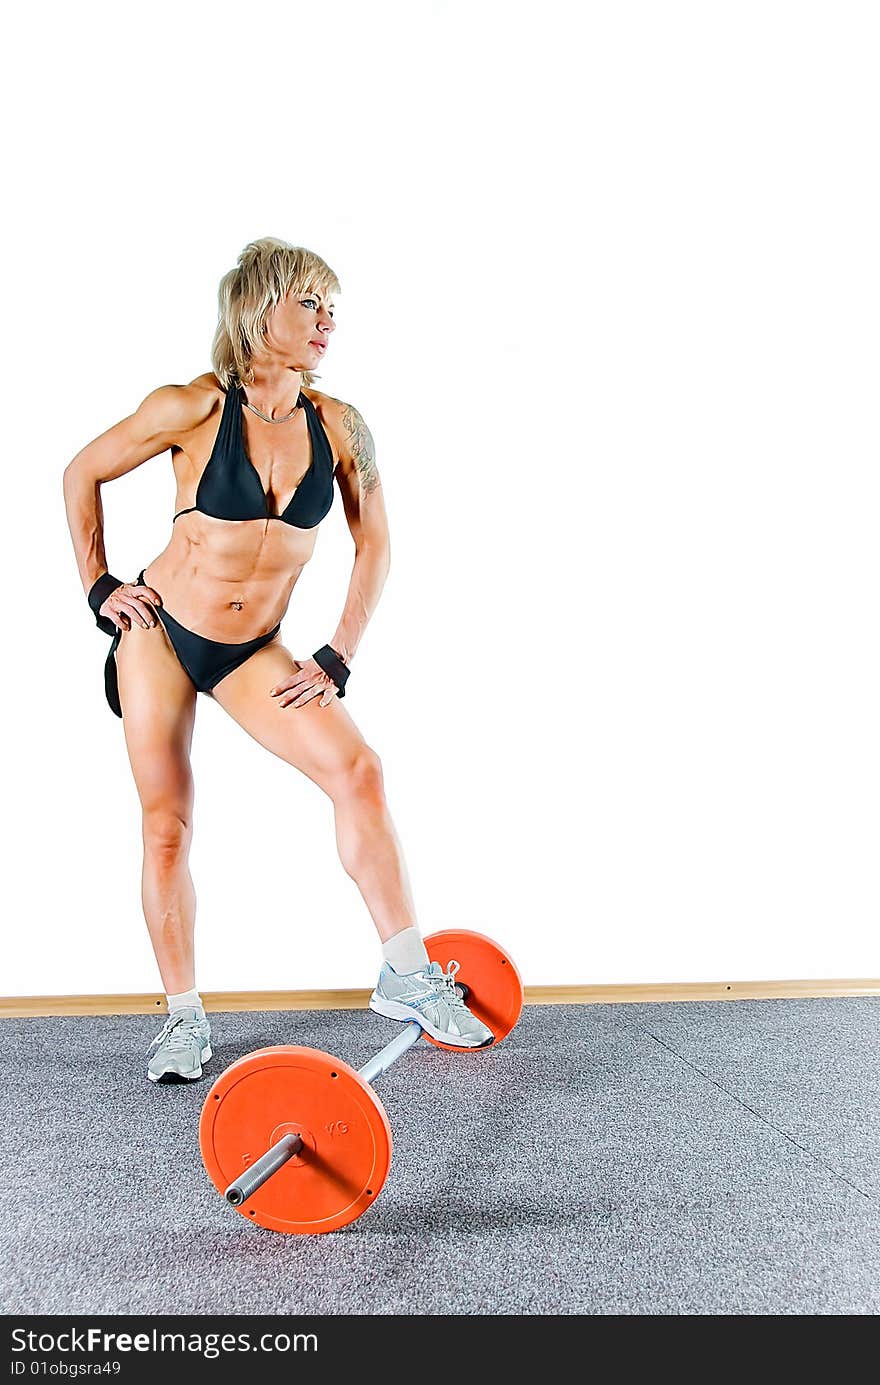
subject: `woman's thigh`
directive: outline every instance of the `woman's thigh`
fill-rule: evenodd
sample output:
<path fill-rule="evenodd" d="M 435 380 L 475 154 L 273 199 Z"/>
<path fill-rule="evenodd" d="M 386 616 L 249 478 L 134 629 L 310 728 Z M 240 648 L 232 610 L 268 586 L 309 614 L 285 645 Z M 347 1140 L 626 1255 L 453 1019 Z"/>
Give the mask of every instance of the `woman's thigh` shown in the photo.
<path fill-rule="evenodd" d="M 277 637 L 215 685 L 212 696 L 253 739 L 302 772 L 328 793 L 332 792 L 333 785 L 366 754 L 372 755 L 361 733 L 336 696 L 323 708 L 317 696 L 302 706 L 281 706 L 278 697 L 270 696 L 270 689 L 302 667 Z"/>
<path fill-rule="evenodd" d="M 192 812 L 193 789 L 190 758 L 197 695 L 195 687 L 180 664 L 162 624 L 158 622 L 154 627 L 144 628 L 136 624 L 122 633 L 116 651 L 117 677 L 127 750 L 144 813 L 168 813 L 188 821 Z"/>

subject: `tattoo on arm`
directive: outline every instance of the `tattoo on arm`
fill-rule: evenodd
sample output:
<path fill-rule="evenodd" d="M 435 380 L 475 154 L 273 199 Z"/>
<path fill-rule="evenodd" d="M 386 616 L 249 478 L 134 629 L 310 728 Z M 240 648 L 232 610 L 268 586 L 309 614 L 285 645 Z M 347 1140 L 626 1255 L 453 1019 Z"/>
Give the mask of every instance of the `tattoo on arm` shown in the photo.
<path fill-rule="evenodd" d="M 343 414 L 343 421 L 349 440 L 350 451 L 355 461 L 363 494 L 370 494 L 380 482 L 376 465 L 374 443 L 369 429 L 357 409 L 350 405 L 346 405 Z"/>

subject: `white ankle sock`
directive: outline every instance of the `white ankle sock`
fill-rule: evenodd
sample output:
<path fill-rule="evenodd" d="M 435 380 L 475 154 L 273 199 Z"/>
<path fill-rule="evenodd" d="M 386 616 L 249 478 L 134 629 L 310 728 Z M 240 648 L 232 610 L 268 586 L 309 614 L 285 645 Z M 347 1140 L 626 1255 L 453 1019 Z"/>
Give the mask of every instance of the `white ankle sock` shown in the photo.
<path fill-rule="evenodd" d="M 398 932 L 385 942 L 382 947 L 383 957 L 397 974 L 410 974 L 427 967 L 429 960 L 418 926 L 410 926 Z"/>
<path fill-rule="evenodd" d="M 185 992 L 166 996 L 169 1014 L 176 1010 L 184 1008 L 199 1008 L 204 1014 L 204 1007 L 197 989 L 194 988 Z"/>

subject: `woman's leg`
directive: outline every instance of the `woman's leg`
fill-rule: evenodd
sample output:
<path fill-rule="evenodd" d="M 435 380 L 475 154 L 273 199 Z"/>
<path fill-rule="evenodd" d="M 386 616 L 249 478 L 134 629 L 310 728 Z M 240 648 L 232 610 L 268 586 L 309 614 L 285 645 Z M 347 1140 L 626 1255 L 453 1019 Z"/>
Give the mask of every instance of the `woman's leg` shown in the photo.
<path fill-rule="evenodd" d="M 327 776 L 324 786 L 333 803 L 337 849 L 344 869 L 358 887 L 383 943 L 400 931 L 416 924 L 415 907 L 402 849 L 385 797 L 381 763 L 377 754 L 361 741 L 350 762 L 334 775 Z"/>
<path fill-rule="evenodd" d="M 429 962 L 417 928 L 411 889 L 400 845 L 385 798 L 381 763 L 337 698 L 322 708 L 317 698 L 300 707 L 282 707 L 268 690 L 301 667 L 277 639 L 261 649 L 215 686 L 213 696 L 255 740 L 307 775 L 327 793 L 334 804 L 337 844 L 342 865 L 357 885 L 383 943 L 384 963 L 369 1007 L 390 1018 L 416 1021 L 436 1039 L 464 1047 L 478 1047 L 493 1042 L 492 1033 L 455 992 L 453 979 Z"/>
<path fill-rule="evenodd" d="M 188 862 L 192 834 L 193 786 L 190 757 L 197 691 L 179 662 L 162 624 L 147 629 L 136 624 L 123 632 L 116 653 L 118 685 L 127 749 L 142 809 L 143 862 L 142 901 L 147 925 L 165 992 L 175 994 L 191 989 L 195 985 L 193 945 L 196 899 Z"/>
<path fill-rule="evenodd" d="M 300 708 L 282 708 L 268 690 L 299 666 L 278 638 L 252 656 L 213 688 L 213 697 L 256 741 L 301 771 L 327 793 L 334 805 L 337 849 L 344 869 L 357 885 L 383 943 L 397 933 L 416 924 L 415 907 L 402 849 L 386 802 L 381 763 L 337 698 L 321 709 L 316 699 Z"/>

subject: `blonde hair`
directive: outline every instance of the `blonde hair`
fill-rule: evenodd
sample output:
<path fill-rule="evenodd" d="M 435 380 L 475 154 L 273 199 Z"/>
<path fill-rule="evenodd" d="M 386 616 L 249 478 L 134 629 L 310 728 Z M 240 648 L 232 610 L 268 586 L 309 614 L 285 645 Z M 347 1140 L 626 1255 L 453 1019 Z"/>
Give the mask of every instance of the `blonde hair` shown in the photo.
<path fill-rule="evenodd" d="M 317 290 L 324 297 L 341 290 L 335 273 L 316 253 L 273 237 L 264 237 L 248 244 L 239 255 L 237 266 L 224 275 L 218 288 L 219 318 L 211 350 L 212 367 L 226 391 L 234 383 L 246 384 L 254 381 L 251 360 L 265 345 L 265 323 L 271 311 L 292 290 L 298 295 Z M 313 372 L 303 370 L 302 381 L 308 387 L 316 377 Z"/>

